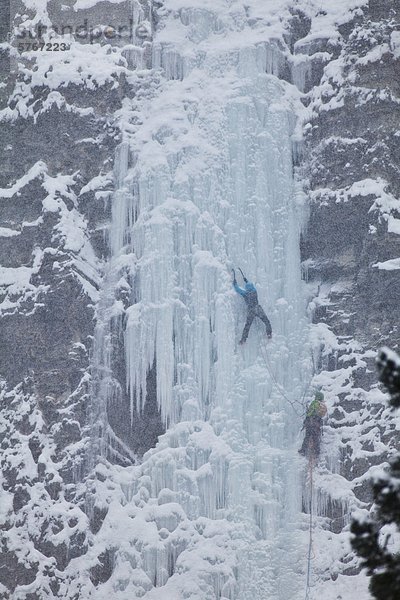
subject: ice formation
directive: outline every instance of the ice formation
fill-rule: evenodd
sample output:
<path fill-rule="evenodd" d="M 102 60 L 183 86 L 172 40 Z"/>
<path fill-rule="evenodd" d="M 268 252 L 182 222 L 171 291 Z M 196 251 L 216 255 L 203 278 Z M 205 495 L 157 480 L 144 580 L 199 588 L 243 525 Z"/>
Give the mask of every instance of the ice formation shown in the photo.
<path fill-rule="evenodd" d="M 300 264 L 299 237 L 304 218 L 302 197 L 295 186 L 292 153 L 299 97 L 293 86 L 277 78 L 283 58 L 275 42 L 259 41 L 243 14 L 219 2 L 205 9 L 181 7 L 179 2 L 169 2 L 171 11 L 153 42 L 153 71 L 148 77 L 147 90 L 126 105 L 122 118 L 127 125 L 115 165 L 117 187 L 113 200 L 109 289 L 118 284 L 121 268 L 128 269 L 133 298 L 123 320 L 118 306 L 105 304 L 104 314 L 123 322 L 129 395 L 132 411 L 142 410 L 146 395 L 146 375 L 155 363 L 157 374 L 157 400 L 167 431 L 155 449 L 146 454 L 141 465 L 122 470 L 115 476 L 122 491 L 117 514 L 110 509 L 101 531 L 114 527 L 113 536 L 125 541 L 112 551 L 115 566 L 112 577 L 99 591 L 123 600 L 129 597 L 160 598 L 160 585 L 164 600 L 219 598 L 247 600 L 300 598 L 304 592 L 305 544 L 301 512 L 301 461 L 297 453 L 302 408 L 312 374 Z M 245 319 L 245 305 L 231 288 L 231 269 L 240 266 L 257 287 L 260 301 L 272 321 L 273 337 L 268 343 L 261 322 L 254 321 L 246 346 L 237 345 Z M 99 325 L 97 345 L 107 346 L 104 332 Z M 105 395 L 115 392 L 105 379 Z M 106 350 L 98 360 L 107 363 Z"/>

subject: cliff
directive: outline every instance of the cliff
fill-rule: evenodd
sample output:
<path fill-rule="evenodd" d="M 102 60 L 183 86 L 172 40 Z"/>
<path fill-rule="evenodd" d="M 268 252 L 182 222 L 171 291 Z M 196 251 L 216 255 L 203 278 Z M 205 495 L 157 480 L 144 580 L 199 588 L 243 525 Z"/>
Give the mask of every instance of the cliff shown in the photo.
<path fill-rule="evenodd" d="M 127 264 L 119 265 L 120 285 L 109 290 L 110 222 L 115 193 L 123 187 L 114 166 L 121 142 L 136 134 L 137 110 L 156 89 L 159 75 L 150 69 L 152 36 L 163 31 L 165 19 L 176 13 L 184 25 L 187 19 L 180 2 L 65 0 L 62 6 L 55 2 L 11 2 L 12 23 L 37 32 L 40 24 L 45 43 L 56 44 L 45 29 L 71 27 L 76 36 L 68 51 L 26 51 L 17 56 L 18 41 L 4 27 L 0 30 L 3 83 L 0 89 L 2 166 L 0 173 L 0 306 L 1 448 L 2 456 L 0 597 L 16 599 L 83 598 L 105 593 L 103 585 L 120 577 L 113 561 L 116 543 L 112 525 L 128 511 L 124 467 L 135 468 L 166 428 L 157 405 L 156 363 L 149 372 L 144 413 L 135 410 L 132 422 L 121 321 L 113 319 L 103 338 L 98 334 L 105 313 L 115 300 L 124 316 L 134 294 Z M 366 587 L 348 543 L 348 516 L 352 509 L 370 510 L 369 477 L 399 445 L 398 424 L 385 405 L 373 365 L 377 349 L 384 344 L 398 350 L 400 339 L 396 317 L 400 291 L 397 274 L 400 267 L 399 162 L 399 101 L 400 35 L 397 29 L 400 4 L 397 0 L 343 0 L 326 9 L 318 2 L 280 2 L 270 14 L 255 1 L 236 8 L 250 30 L 262 31 L 272 49 L 271 72 L 295 90 L 298 125 L 293 141 L 295 178 L 309 214 L 301 236 L 302 271 L 306 285 L 315 376 L 312 383 L 323 387 L 329 411 L 321 460 L 315 479 L 321 517 L 315 526 L 320 552 L 314 564 L 319 588 L 332 600 Z M 198 436 L 213 436 L 205 424 L 202 431 L 168 432 L 157 452 L 166 447 L 197 447 Z M 98 372 L 108 351 L 109 384 L 118 392 L 106 407 L 106 417 L 98 407 Z M 164 579 L 143 583 L 138 567 L 136 587 L 148 591 L 164 584 L 174 571 L 175 562 Z M 202 543 L 202 534 L 176 508 L 176 520 Z M 147 480 L 138 490 L 138 505 L 145 506 L 152 486 Z M 150 463 L 162 460 L 151 454 L 141 472 L 127 471 L 141 477 L 151 477 Z M 106 438 L 102 461 L 95 466 L 98 447 Z M 228 550 L 225 558 L 233 574 L 236 562 Z M 94 338 L 105 340 L 107 350 L 95 347 Z M 104 422 L 111 428 L 104 437 Z"/>

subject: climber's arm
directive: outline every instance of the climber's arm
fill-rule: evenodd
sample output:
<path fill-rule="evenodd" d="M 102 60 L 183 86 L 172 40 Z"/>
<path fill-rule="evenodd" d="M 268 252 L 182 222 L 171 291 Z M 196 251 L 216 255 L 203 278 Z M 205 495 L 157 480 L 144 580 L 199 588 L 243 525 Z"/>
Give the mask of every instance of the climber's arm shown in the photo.
<path fill-rule="evenodd" d="M 244 296 L 246 295 L 246 291 L 238 285 L 236 280 L 233 281 L 233 286 L 236 292 L 242 296 Z"/>

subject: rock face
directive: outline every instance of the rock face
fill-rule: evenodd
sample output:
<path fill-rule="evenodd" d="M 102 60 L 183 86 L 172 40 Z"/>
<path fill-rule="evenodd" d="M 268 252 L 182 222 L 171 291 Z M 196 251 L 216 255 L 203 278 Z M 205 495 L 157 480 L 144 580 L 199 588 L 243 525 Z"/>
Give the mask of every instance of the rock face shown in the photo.
<path fill-rule="evenodd" d="M 351 19 L 339 26 L 339 37 L 322 77 L 314 80 L 308 98 L 303 168 L 310 200 L 310 215 L 302 240 L 303 271 L 315 295 L 309 306 L 320 350 L 316 358 L 317 374 L 314 383 L 323 385 L 330 409 L 325 435 L 327 442 L 337 447 L 337 462 L 334 469 L 349 482 L 352 497 L 347 505 L 367 508 L 371 500 L 369 477 L 376 465 L 383 464 L 400 443 L 394 420 L 379 389 L 374 361 L 378 349 L 385 344 L 397 349 L 400 341 L 396 312 L 399 296 L 398 269 L 399 263 L 399 180 L 398 107 L 400 58 L 396 26 L 399 3 L 371 1 L 355 11 Z M 347 547 L 340 572 L 349 575 L 357 574 L 357 566 Z M 333 520 L 330 528 L 343 538 L 343 521 Z M 337 570 L 330 575 L 336 580 Z"/>
<path fill-rule="evenodd" d="M 2 491 L 0 596 L 43 599 L 47 587 L 56 598 L 63 595 L 56 569 L 63 571 L 70 561 L 86 552 L 89 527 L 84 510 L 84 497 L 78 498 L 76 484 L 86 471 L 88 438 L 92 425 L 88 408 L 91 385 L 90 364 L 96 320 L 96 310 L 104 262 L 109 251 L 106 234 L 110 216 L 110 197 L 113 187 L 113 156 L 120 139 L 119 111 L 125 95 L 127 62 L 121 50 L 126 41 L 117 38 L 111 47 L 104 38 L 94 46 L 85 38 L 68 52 L 36 52 L 34 60 L 23 54 L 20 68 L 3 51 L 2 62 L 5 87 L 1 91 L 1 151 L 4 158 L 0 174 L 1 221 L 0 226 L 0 339 Z M 97 7 L 73 11 L 74 2 L 64 2 L 62 14 L 59 2 L 43 2 L 37 12 L 26 9 L 26 19 L 36 19 L 36 28 L 65 25 L 77 27 L 86 21 L 91 28 L 106 23 L 111 10 L 114 24 L 130 27 L 131 2 L 112 4 L 103 2 Z M 10 2 L 11 8 L 17 12 L 22 3 Z M 7 39 L 8 27 L 2 30 L 2 42 Z M 31 551 L 26 555 L 22 549 L 29 545 Z M 1 23 L 9 24 L 9 15 Z"/>
<path fill-rule="evenodd" d="M 319 293 L 313 302 L 314 322 L 325 323 L 337 338 L 336 368 L 346 365 L 349 369 L 345 394 L 341 400 L 348 402 L 356 393 L 361 397 L 377 382 L 372 359 L 377 348 L 387 344 L 398 349 L 400 338 L 394 311 L 399 299 L 398 267 L 399 245 L 399 204 L 397 200 L 399 188 L 398 134 L 396 124 L 398 117 L 398 86 L 396 74 L 400 67 L 399 55 L 396 45 L 397 34 L 392 14 L 385 2 L 371 2 L 353 20 L 341 27 L 341 49 L 336 59 L 332 60 L 319 83 L 314 85 L 308 107 L 310 118 L 306 126 L 305 168 L 308 178 L 310 205 L 310 217 L 303 237 L 302 252 L 308 280 L 319 284 Z"/>
<path fill-rule="evenodd" d="M 110 218 L 110 200 L 114 187 L 113 158 L 125 126 L 124 102 L 135 94 L 138 84 L 133 75 L 133 55 L 124 36 L 139 20 L 156 26 L 165 9 L 157 2 L 158 13 L 146 2 L 63 2 L 63 6 L 52 0 L 32 12 L 21 2 L 10 3 L 45 25 L 64 23 L 76 28 L 87 21 L 93 32 L 96 26 L 122 26 L 122 36 L 82 39 L 68 54 L 41 53 L 34 59 L 26 55 L 18 71 L 12 57 L 11 70 L 0 90 L 2 167 L 0 173 L 0 361 L 1 395 L 0 445 L 2 458 L 0 597 L 35 600 L 46 598 L 86 598 L 87 590 L 81 580 L 74 582 L 74 560 L 85 554 L 91 583 L 95 588 L 108 580 L 113 568 L 111 552 L 105 543 L 102 554 L 91 552 L 92 539 L 99 532 L 115 491 L 101 468 L 87 476 L 93 464 L 89 445 L 93 429 L 104 423 L 92 423 L 94 388 L 91 369 L 94 339 L 99 315 L 99 294 L 109 253 L 107 234 Z M 375 350 L 384 343 L 398 350 L 400 334 L 396 316 L 400 298 L 398 275 L 400 264 L 399 103 L 400 35 L 396 29 L 400 6 L 398 0 L 372 0 L 363 2 L 336 21 L 325 37 L 314 33 L 327 16 L 323 10 L 301 1 L 284 13 L 286 32 L 279 46 L 282 57 L 280 76 L 301 88 L 304 106 L 304 146 L 297 170 L 310 198 L 310 214 L 302 239 L 303 268 L 310 287 L 310 312 L 314 325 L 316 384 L 323 385 L 330 410 L 326 439 L 334 442 L 338 457 L 334 469 L 350 483 L 347 505 L 368 506 L 370 495 L 366 476 L 370 468 L 385 461 L 398 439 L 392 417 L 384 407 L 384 396 L 377 388 L 374 364 Z M 109 404 L 107 421 L 118 442 L 114 454 L 104 450 L 111 462 L 126 465 L 152 447 L 163 430 L 155 399 L 154 370 L 149 373 L 148 396 L 144 413 L 130 420 L 122 342 L 117 328 L 111 329 L 111 374 L 119 393 Z M 329 573 L 329 565 L 319 564 L 323 578 L 358 572 L 349 548 L 336 556 L 339 567 Z M 331 533 L 346 536 L 340 497 L 327 501 Z M 149 37 L 144 29 L 139 36 L 144 63 L 148 60 Z M 8 14 L 0 22 L 2 41 L 6 40 Z M 1 67 L 9 66 L 9 55 L 2 50 Z M 108 489 L 101 500 L 95 495 L 101 487 Z M 320 493 L 324 494 L 324 480 L 321 472 Z"/>
<path fill-rule="evenodd" d="M 378 264 L 399 257 L 399 240 L 396 228 L 398 213 L 395 199 L 399 192 L 398 144 L 397 125 L 399 113 L 397 73 L 400 65 L 395 46 L 396 35 L 392 18 L 376 20 L 378 2 L 374 4 L 361 20 L 357 19 L 344 34 L 342 54 L 330 66 L 331 76 L 325 74 L 321 86 L 315 88 L 310 107 L 311 117 L 307 130 L 307 147 L 310 194 L 312 200 L 310 219 L 304 241 L 303 252 L 311 278 L 336 283 L 340 280 L 348 290 L 349 300 L 341 309 L 348 312 L 345 333 L 374 347 L 388 341 L 397 346 L 399 339 L 393 311 L 398 299 L 399 289 L 394 264 Z M 341 313 L 332 306 L 342 322 Z"/>

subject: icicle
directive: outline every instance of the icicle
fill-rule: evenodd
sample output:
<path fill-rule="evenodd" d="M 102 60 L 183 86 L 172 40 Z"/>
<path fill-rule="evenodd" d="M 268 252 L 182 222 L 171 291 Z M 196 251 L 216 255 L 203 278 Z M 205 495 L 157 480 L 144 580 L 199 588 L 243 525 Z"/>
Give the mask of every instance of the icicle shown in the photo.
<path fill-rule="evenodd" d="M 311 73 L 311 59 L 307 56 L 301 57 L 298 55 L 293 56 L 294 62 L 292 65 L 292 80 L 294 85 L 302 92 L 307 91 L 306 87 L 310 79 Z"/>
<path fill-rule="evenodd" d="M 129 146 L 127 142 L 123 142 L 117 149 L 116 154 L 114 172 L 115 184 L 116 190 L 112 198 L 112 222 L 110 235 L 111 243 L 111 250 L 113 255 L 117 255 L 120 250 L 124 246 L 127 222 L 128 207 L 131 201 L 128 188 L 125 179 L 128 171 L 129 151 Z"/>
<path fill-rule="evenodd" d="M 145 408 L 149 370 L 155 367 L 157 378 L 157 401 L 167 432 L 141 464 L 141 481 L 125 491 L 152 539 L 142 551 L 141 575 L 143 596 L 149 586 L 167 586 L 175 567 L 182 573 L 201 570 L 201 598 L 227 597 L 249 600 L 296 598 L 298 583 L 296 538 L 301 494 L 296 442 L 302 421 L 291 405 L 300 399 L 311 372 L 300 264 L 299 240 L 304 206 L 293 180 L 293 137 L 295 122 L 287 99 L 283 102 L 286 84 L 277 80 L 285 61 L 277 43 L 243 42 L 250 30 L 243 12 L 217 5 L 214 10 L 187 8 L 171 13 L 153 44 L 153 67 L 163 69 L 160 82 L 134 114 L 136 129 L 129 148 L 123 143 L 117 155 L 115 174 L 117 189 L 113 202 L 112 248 L 116 259 L 129 255 L 133 294 L 125 319 L 126 384 L 130 399 L 132 416 Z M 246 317 L 245 302 L 232 291 L 230 267 L 241 267 L 248 278 L 256 283 L 260 302 L 272 321 L 273 338 L 267 341 L 264 325 L 256 318 L 245 346 L 237 346 Z M 187 552 L 184 541 L 172 542 L 168 537 L 175 525 L 172 504 L 178 503 L 194 530 Z M 235 578 L 225 564 L 229 556 L 240 556 Z M 224 536 L 213 541 L 221 520 Z M 220 547 L 224 547 L 223 567 L 218 567 Z M 261 574 L 257 590 L 254 586 L 254 573 Z M 285 587 L 279 584 L 279 574 L 285 574 Z M 290 553 L 283 553 L 283 540 L 287 541 Z M 241 41 L 237 47 L 232 41 L 239 32 Z M 189 554 L 198 552 L 196 563 Z M 204 560 L 208 568 L 198 569 Z"/>

